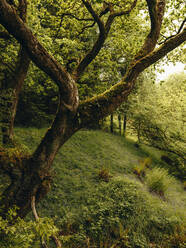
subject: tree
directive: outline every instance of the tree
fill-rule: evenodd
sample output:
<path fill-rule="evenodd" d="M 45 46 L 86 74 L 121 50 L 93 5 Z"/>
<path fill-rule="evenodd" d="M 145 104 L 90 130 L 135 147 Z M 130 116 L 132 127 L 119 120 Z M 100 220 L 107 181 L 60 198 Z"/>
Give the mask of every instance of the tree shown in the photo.
<path fill-rule="evenodd" d="M 142 87 L 138 89 L 138 97 L 136 97 L 130 107 L 131 117 L 133 120 L 133 125 L 138 134 L 138 138 L 143 142 L 146 142 L 151 145 L 160 149 L 176 155 L 180 158 L 184 164 L 185 155 L 184 152 L 184 145 L 186 140 L 185 133 L 185 113 L 184 109 L 185 99 L 185 73 L 180 73 L 169 76 L 164 82 L 156 84 L 152 84 L 150 81 L 145 84 L 143 83 Z"/>
<path fill-rule="evenodd" d="M 131 1 L 111 1 L 107 2 L 103 1 L 90 1 L 86 0 L 72 1 L 63 1 L 61 4 L 45 0 L 38 2 L 33 0 L 33 5 L 40 10 L 44 7 L 46 18 L 42 17 L 43 22 L 42 27 L 47 29 L 47 19 L 52 30 L 56 22 L 52 22 L 56 17 L 60 23 L 60 30 L 58 34 L 64 39 L 64 33 L 69 41 L 70 40 L 72 31 L 76 37 L 78 30 L 83 30 L 79 42 L 87 39 L 88 32 L 83 33 L 87 28 L 85 23 L 94 29 L 94 37 L 92 40 L 92 49 L 84 43 L 84 50 L 80 54 L 80 50 L 77 46 L 72 53 L 66 49 L 68 62 L 65 54 L 60 53 L 59 62 L 55 59 L 56 55 L 51 55 L 44 46 L 45 40 L 45 36 L 38 38 L 35 34 L 34 27 L 29 27 L 25 24 L 20 15 L 19 6 L 22 3 L 26 4 L 26 0 L 19 0 L 18 8 L 13 1 L 0 0 L 0 24 L 7 30 L 8 34 L 13 36 L 20 44 L 26 54 L 35 64 L 39 68 L 47 74 L 53 81 L 58 86 L 59 98 L 58 110 L 51 126 L 48 130 L 33 154 L 26 155 L 17 148 L 11 148 L 13 151 L 10 156 L 10 148 L 2 147 L 0 153 L 0 172 L 7 174 L 10 178 L 11 182 L 2 195 L 2 211 L 1 215 L 5 217 L 8 209 L 16 205 L 18 208 L 18 216 L 23 217 L 31 210 L 31 202 L 34 196 L 37 202 L 45 196 L 50 188 L 51 176 L 50 172 L 53 161 L 58 151 L 67 140 L 76 132 L 80 129 L 89 125 L 110 114 L 120 106 L 128 97 L 135 85 L 136 80 L 140 74 L 147 68 L 165 56 L 170 52 L 182 44 L 186 39 L 186 31 L 183 26 L 184 22 L 180 26 L 177 32 L 164 40 L 160 46 L 158 46 L 161 30 L 166 34 L 165 24 L 162 24 L 165 10 L 167 14 L 171 13 L 165 6 L 165 0 L 146 0 L 137 4 L 137 0 Z M 122 79 L 104 92 L 92 98 L 79 102 L 78 88 L 77 85 L 85 73 L 88 73 L 88 67 L 97 57 L 104 46 L 107 39 L 112 39 L 109 35 L 114 23 L 115 29 L 118 25 L 117 33 L 126 19 L 132 21 L 132 19 L 128 19 L 130 15 L 137 15 L 141 13 L 146 17 L 147 11 L 149 15 L 150 25 L 150 31 L 145 27 L 147 35 L 141 47 L 131 61 Z M 75 60 L 75 63 L 69 72 L 65 67 L 65 63 L 70 64 Z M 73 17 L 64 23 L 65 27 L 62 26 L 64 17 Z M 76 26 L 71 31 L 71 20 L 75 20 L 72 24 Z M 184 1 L 175 1 L 175 4 L 184 4 Z M 168 1 L 167 7 L 172 7 L 171 1 Z M 59 10 L 60 16 L 55 15 Z M 63 14 L 61 11 L 60 5 L 62 5 Z M 79 58 L 74 60 L 74 55 Z M 182 13 L 177 9 L 180 14 L 179 19 Z"/>

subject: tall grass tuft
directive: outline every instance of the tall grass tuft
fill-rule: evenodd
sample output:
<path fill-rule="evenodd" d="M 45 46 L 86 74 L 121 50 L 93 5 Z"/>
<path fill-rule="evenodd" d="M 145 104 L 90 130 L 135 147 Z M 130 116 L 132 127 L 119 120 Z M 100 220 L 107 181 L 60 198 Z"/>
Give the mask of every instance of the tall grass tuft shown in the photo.
<path fill-rule="evenodd" d="M 145 181 L 151 193 L 152 192 L 156 193 L 159 195 L 164 197 L 165 194 L 167 190 L 171 185 L 174 181 L 173 177 L 169 175 L 167 170 L 162 168 L 158 168 L 159 167 L 155 168 L 151 169 L 153 170 L 148 170 L 145 177 Z"/>

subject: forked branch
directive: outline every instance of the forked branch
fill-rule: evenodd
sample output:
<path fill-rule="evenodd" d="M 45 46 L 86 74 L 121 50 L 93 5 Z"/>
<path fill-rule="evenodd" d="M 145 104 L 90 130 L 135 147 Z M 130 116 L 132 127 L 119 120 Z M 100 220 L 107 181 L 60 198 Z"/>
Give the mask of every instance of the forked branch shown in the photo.
<path fill-rule="evenodd" d="M 130 13 L 136 5 L 137 1 L 137 0 L 134 1 L 129 10 L 119 12 L 115 12 L 112 4 L 108 4 L 106 9 L 98 15 L 93 9 L 92 6 L 89 1 L 82 0 L 82 1 L 84 5 L 92 16 L 94 20 L 95 24 L 96 22 L 99 28 L 99 34 L 98 38 L 95 43 L 91 51 L 89 51 L 81 61 L 78 66 L 74 74 L 76 75 L 76 78 L 78 78 L 84 71 L 87 66 L 93 61 L 100 51 L 107 37 L 110 30 L 112 24 L 114 20 L 117 16 L 120 16 L 125 15 Z M 105 25 L 104 23 L 101 19 L 101 17 L 107 13 L 110 12 L 110 14 Z M 94 24 L 93 22 L 93 24 L 92 27 Z"/>

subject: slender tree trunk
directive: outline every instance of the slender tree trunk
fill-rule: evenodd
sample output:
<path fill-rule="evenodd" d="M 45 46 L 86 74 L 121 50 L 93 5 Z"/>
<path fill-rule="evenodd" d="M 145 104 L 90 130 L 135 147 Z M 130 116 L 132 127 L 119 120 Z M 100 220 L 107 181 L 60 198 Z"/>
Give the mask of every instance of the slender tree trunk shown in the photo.
<path fill-rule="evenodd" d="M 123 127 L 123 136 L 126 137 L 126 133 L 127 121 L 127 115 L 128 114 L 124 113 Z"/>
<path fill-rule="evenodd" d="M 140 119 L 137 124 L 137 132 L 138 142 L 140 145 L 141 141 L 141 124 Z"/>
<path fill-rule="evenodd" d="M 118 118 L 119 128 L 119 133 L 121 137 L 121 114 L 118 114 Z"/>
<path fill-rule="evenodd" d="M 110 132 L 113 133 L 114 131 L 113 125 L 114 127 L 113 122 L 113 114 L 111 114 L 110 117 Z"/>
<path fill-rule="evenodd" d="M 13 142 L 13 131 L 14 123 L 17 107 L 19 96 L 20 93 L 29 68 L 30 60 L 25 50 L 21 47 L 20 49 L 19 56 L 19 60 L 14 74 L 12 75 L 10 80 L 6 79 L 5 78 L 4 93 L 5 91 L 6 95 L 1 97 L 8 97 L 7 101 L 6 111 L 4 111 L 2 119 L 2 126 L 3 144 L 12 144 Z"/>

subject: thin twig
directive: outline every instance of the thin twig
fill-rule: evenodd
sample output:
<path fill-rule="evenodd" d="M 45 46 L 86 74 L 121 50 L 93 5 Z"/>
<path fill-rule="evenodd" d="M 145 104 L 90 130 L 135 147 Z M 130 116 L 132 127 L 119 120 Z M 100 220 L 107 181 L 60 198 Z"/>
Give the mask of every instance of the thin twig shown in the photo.
<path fill-rule="evenodd" d="M 161 36 L 162 36 L 166 39 L 164 40 L 163 41 L 158 43 L 160 45 L 164 43 L 168 40 L 174 37 L 181 32 L 183 28 L 186 21 L 186 17 L 182 22 L 176 34 L 174 35 L 168 36 L 170 37 L 165 37 L 165 36 L 161 34 Z"/>

